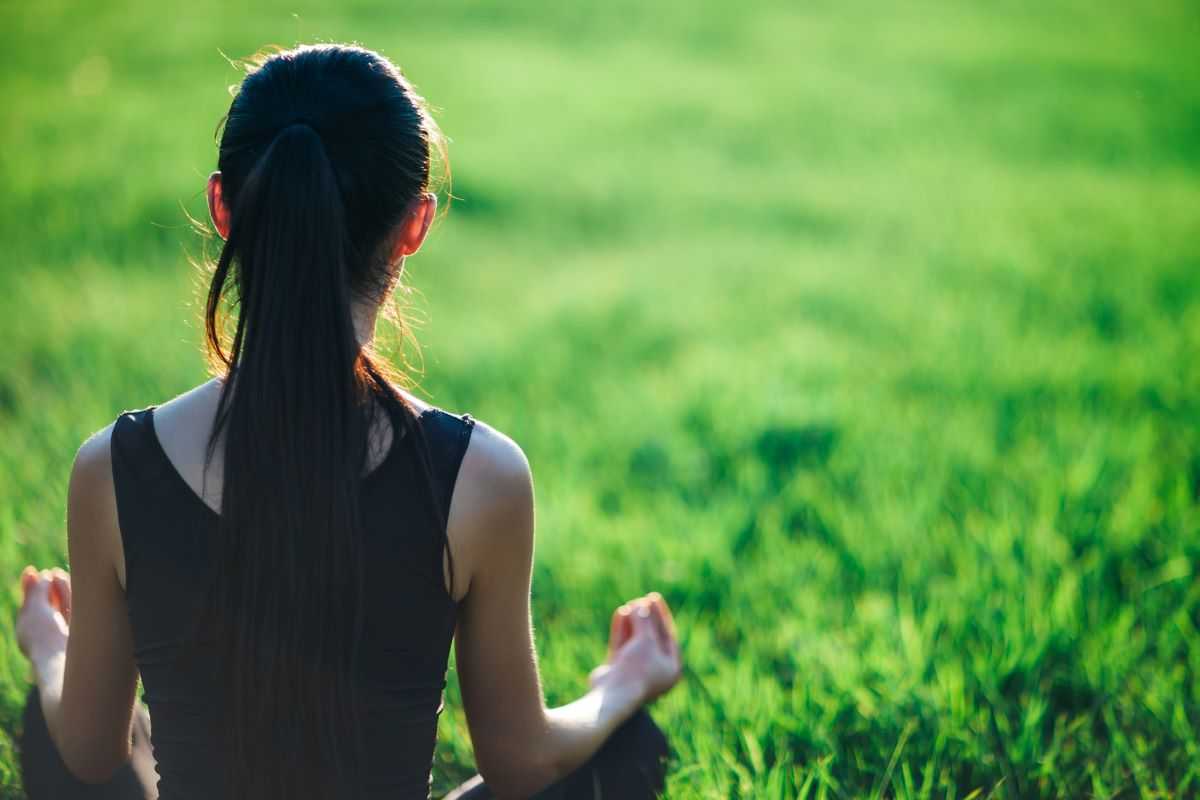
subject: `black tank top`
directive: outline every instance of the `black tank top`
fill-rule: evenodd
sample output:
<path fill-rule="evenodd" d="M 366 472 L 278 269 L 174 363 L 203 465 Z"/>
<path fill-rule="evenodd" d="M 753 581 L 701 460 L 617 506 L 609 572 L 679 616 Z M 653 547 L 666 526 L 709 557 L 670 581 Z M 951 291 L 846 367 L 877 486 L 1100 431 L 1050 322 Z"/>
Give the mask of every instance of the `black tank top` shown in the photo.
<path fill-rule="evenodd" d="M 222 735 L 214 714 L 218 708 L 217 665 L 204 658 L 177 659 L 200 611 L 215 562 L 219 515 L 192 490 L 163 451 L 154 429 L 153 407 L 121 414 L 113 428 L 111 444 L 114 483 L 126 568 L 126 595 L 137 661 L 152 722 L 152 742 L 159 775 L 160 800 L 213 799 L 223 794 Z M 437 530 L 414 436 L 397 435 L 384 461 L 363 479 L 361 503 L 365 517 L 367 612 L 362 646 L 366 761 L 364 778 L 368 797 L 398 800 L 429 797 L 432 761 L 457 606 L 444 587 L 442 533 Z M 455 480 L 474 425 L 472 418 L 429 408 L 418 418 L 428 446 L 440 519 L 447 519 Z"/>

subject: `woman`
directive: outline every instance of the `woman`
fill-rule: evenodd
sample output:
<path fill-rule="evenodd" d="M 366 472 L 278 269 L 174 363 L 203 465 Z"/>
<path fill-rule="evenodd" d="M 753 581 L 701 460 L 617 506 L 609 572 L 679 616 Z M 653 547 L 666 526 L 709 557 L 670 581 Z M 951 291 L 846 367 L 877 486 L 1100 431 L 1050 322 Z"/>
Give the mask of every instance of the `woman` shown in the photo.
<path fill-rule="evenodd" d="M 431 153 L 441 140 L 422 100 L 388 60 L 361 47 L 303 46 L 267 57 L 245 78 L 224 122 L 217 167 L 207 186 L 212 222 L 224 242 L 208 295 L 205 330 L 218 377 L 164 404 L 123 414 L 79 449 L 70 479 L 67 541 L 73 573 L 26 568 L 17 636 L 37 675 L 26 711 L 22 761 L 30 797 L 293 798 L 426 798 L 451 639 L 480 777 L 453 793 L 455 797 L 649 798 L 662 788 L 666 741 L 641 707 L 676 684 L 682 667 L 670 612 L 656 593 L 623 605 L 613 615 L 608 660 L 590 675 L 590 692 L 564 707 L 545 708 L 528 615 L 534 520 L 530 469 L 518 445 L 481 422 L 430 407 L 398 388 L 370 349 L 377 313 L 400 280 L 405 258 L 418 250 L 434 217 L 437 197 L 429 192 Z M 154 731 L 134 698 L 140 673 Z"/>

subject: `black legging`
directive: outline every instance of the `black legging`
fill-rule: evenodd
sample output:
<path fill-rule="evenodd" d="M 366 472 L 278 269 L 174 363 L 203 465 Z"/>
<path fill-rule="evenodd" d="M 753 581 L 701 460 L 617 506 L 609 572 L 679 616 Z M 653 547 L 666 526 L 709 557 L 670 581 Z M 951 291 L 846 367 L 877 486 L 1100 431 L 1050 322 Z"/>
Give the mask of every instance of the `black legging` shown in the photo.
<path fill-rule="evenodd" d="M 24 732 L 21 742 L 21 764 L 25 789 L 29 800 L 157 800 L 156 779 L 150 747 L 150 719 L 145 707 L 139 701 L 135 708 L 133 732 L 133 759 L 121 767 L 107 783 L 87 785 L 69 773 L 50 737 L 42 711 L 37 689 L 33 686 L 28 694 L 24 711 Z M 535 800 L 599 800 L 605 798 L 627 800 L 652 800 L 663 790 L 668 744 L 665 736 L 645 710 L 641 709 L 618 729 L 589 761 L 569 776 L 537 794 Z M 447 795 L 446 800 L 488 800 L 494 796 L 478 776 Z"/>

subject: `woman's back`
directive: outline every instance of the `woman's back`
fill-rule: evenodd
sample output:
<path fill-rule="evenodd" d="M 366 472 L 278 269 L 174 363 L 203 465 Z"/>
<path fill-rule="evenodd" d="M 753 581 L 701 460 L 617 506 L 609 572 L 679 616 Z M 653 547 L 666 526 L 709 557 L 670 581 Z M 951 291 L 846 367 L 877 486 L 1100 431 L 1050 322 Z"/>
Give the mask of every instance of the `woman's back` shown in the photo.
<path fill-rule="evenodd" d="M 675 684 L 680 674 L 678 643 L 662 596 L 643 596 L 614 613 L 607 661 L 589 676 L 589 691 L 574 702 L 550 710 L 542 694 L 530 619 L 534 526 L 532 473 L 520 447 L 489 427 L 427 407 L 398 391 L 372 345 L 376 320 L 429 231 L 438 203 L 431 189 L 432 160 L 443 141 L 421 98 L 389 60 L 355 45 L 302 46 L 261 59 L 241 82 L 221 129 L 217 166 L 206 189 L 213 226 L 224 243 L 213 267 L 203 322 L 214 380 L 164 405 L 128 413 L 79 448 L 68 492 L 68 544 L 77 594 L 64 573 L 53 579 L 62 615 L 51 607 L 49 582 L 24 572 L 23 647 L 35 663 L 40 693 L 27 718 L 77 776 L 96 784 L 107 780 L 128 760 L 135 685 L 140 671 L 153 717 L 162 797 L 297 800 L 375 796 L 425 798 L 452 634 L 462 697 L 476 758 L 493 791 L 523 797 L 545 788 L 553 796 L 649 797 L 661 787 L 665 740 L 639 708 Z M 64 770 L 37 771 L 55 788 Z M 52 788 L 38 797 L 87 796 Z"/>
<path fill-rule="evenodd" d="M 456 604 L 447 590 L 443 572 L 444 526 L 456 477 L 473 428 L 473 420 L 426 406 L 420 411 L 418 431 L 425 436 L 423 445 L 412 435 L 393 436 L 385 456 L 361 481 L 366 603 L 356 680 L 362 693 L 363 776 L 367 797 L 426 798 L 449 650 L 456 622 Z M 219 796 L 223 774 L 220 667 L 214 660 L 214 648 L 185 649 L 202 609 L 216 559 L 218 513 L 200 496 L 167 453 L 180 447 L 169 439 L 166 449 L 155 424 L 155 407 L 121 414 L 113 428 L 111 445 L 114 483 L 125 559 L 125 585 L 137 661 L 154 725 L 153 738 L 163 800 Z M 427 450 L 435 497 L 431 502 L 422 473 L 423 448 Z M 390 431 L 401 432 L 406 427 L 393 417 Z M 279 748 L 288 739 L 281 737 L 267 746 Z"/>

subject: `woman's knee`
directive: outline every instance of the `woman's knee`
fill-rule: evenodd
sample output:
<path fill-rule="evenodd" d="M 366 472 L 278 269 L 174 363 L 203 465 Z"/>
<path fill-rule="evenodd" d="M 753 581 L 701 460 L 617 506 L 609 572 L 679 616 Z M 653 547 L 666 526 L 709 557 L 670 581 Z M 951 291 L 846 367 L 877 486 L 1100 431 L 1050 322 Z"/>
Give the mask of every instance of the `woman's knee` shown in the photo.
<path fill-rule="evenodd" d="M 595 764 L 598 777 L 607 797 L 652 797 L 663 790 L 665 785 L 666 763 L 671 751 L 666 736 L 643 707 L 617 729 L 597 755 Z"/>
<path fill-rule="evenodd" d="M 646 709 L 642 708 L 625 723 L 625 734 L 631 741 L 630 748 L 648 762 L 660 767 L 669 756 L 670 752 L 669 745 L 666 735 L 655 722 Z"/>
<path fill-rule="evenodd" d="M 53 797 L 51 780 L 57 767 L 58 755 L 51 739 L 43 713 L 38 689 L 35 685 L 28 690 L 22 717 L 22 734 L 20 738 L 20 764 L 27 797 L 35 799 Z"/>
<path fill-rule="evenodd" d="M 53 746 L 41 705 L 40 694 L 37 686 L 31 686 L 27 692 L 22 718 L 22 745 L 21 750 L 23 757 L 40 756 L 42 752 Z"/>
<path fill-rule="evenodd" d="M 69 772 L 52 739 L 45 718 L 38 689 L 35 685 L 28 692 L 23 713 L 23 731 L 20 740 L 22 779 L 27 797 L 31 800 L 150 800 L 157 797 L 156 780 L 146 781 L 136 773 L 132 762 L 122 765 L 108 782 L 97 784 L 84 783 Z M 135 739 L 139 730 L 149 734 L 149 720 L 140 723 L 135 715 Z M 148 737 L 142 747 L 148 748 Z M 153 761 L 149 768 L 153 772 Z"/>

